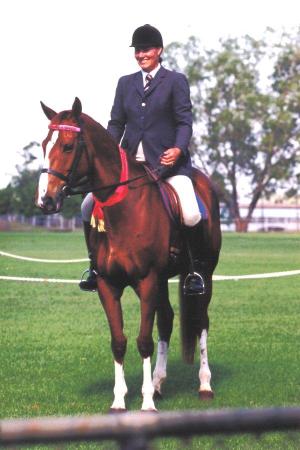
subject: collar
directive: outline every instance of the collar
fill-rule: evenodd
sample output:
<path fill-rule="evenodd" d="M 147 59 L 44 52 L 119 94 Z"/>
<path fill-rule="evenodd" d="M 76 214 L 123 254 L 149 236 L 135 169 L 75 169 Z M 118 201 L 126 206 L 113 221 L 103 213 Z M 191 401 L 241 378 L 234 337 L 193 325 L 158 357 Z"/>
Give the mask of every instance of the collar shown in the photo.
<path fill-rule="evenodd" d="M 144 86 L 146 83 L 146 77 L 148 74 L 148 73 L 154 78 L 157 73 L 160 69 L 161 68 L 161 64 L 158 64 L 158 66 L 150 72 L 146 72 L 142 70 L 141 72 L 142 72 Z"/>

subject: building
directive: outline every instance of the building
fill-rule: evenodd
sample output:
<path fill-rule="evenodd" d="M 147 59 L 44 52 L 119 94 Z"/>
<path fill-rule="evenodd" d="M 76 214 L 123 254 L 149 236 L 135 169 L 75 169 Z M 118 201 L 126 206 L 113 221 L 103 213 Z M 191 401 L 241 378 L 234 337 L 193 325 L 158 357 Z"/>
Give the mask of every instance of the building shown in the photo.
<path fill-rule="evenodd" d="M 300 199 L 298 205 L 298 199 L 293 199 L 293 202 L 276 202 L 260 201 L 253 213 L 252 219 L 248 227 L 248 231 L 281 231 L 300 232 Z M 235 225 L 221 209 L 222 225 L 222 231 L 235 231 Z M 240 205 L 240 211 L 241 217 L 245 217 L 248 209 L 246 205 Z"/>

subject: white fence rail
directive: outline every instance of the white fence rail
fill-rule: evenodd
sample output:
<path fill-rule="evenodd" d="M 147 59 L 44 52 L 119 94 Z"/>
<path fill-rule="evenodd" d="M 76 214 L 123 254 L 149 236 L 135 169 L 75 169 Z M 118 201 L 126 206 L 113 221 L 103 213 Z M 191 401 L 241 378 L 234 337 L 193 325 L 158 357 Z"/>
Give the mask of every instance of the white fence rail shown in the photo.
<path fill-rule="evenodd" d="M 63 217 L 62 214 L 57 213 L 52 215 L 40 215 L 29 217 L 23 215 L 15 214 L 10 214 L 0 215 L 0 230 L 9 230 L 14 226 L 19 225 L 25 227 L 42 227 L 50 229 L 65 230 L 75 230 L 82 227 L 82 219 L 80 215 L 69 219 Z"/>
<path fill-rule="evenodd" d="M 29 217 L 25 217 L 24 215 L 10 214 L 0 215 L 0 230 L 8 230 L 12 227 L 18 225 L 32 227 L 42 227 L 50 229 L 65 230 L 75 230 L 82 227 L 82 219 L 80 215 L 69 219 L 64 218 L 60 213 L 52 215 L 40 215 Z M 300 232 L 300 208 L 298 217 L 253 217 L 248 226 L 248 231 L 285 231 Z M 221 222 L 222 231 L 235 231 L 235 226 L 234 221 L 230 221 L 222 217 Z"/>

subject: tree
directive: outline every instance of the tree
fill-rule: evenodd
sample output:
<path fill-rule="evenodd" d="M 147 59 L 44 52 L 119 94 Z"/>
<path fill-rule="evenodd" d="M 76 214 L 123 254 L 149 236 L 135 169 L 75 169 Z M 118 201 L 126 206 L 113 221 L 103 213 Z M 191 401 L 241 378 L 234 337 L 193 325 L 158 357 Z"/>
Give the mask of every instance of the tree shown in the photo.
<path fill-rule="evenodd" d="M 299 149 L 299 87 L 300 83 L 299 50 L 299 30 L 296 38 L 284 34 L 285 40 L 284 45 L 275 43 L 270 46 L 267 36 L 274 35 L 272 30 L 268 30 L 266 36 L 259 41 L 248 36 L 238 39 L 229 38 L 220 42 L 220 49 L 207 51 L 201 48 L 199 41 L 193 37 L 184 45 L 176 43 L 166 48 L 167 60 L 170 66 L 184 71 L 189 79 L 194 108 L 195 132 L 191 148 L 196 162 L 201 164 L 203 170 L 211 176 L 217 183 L 221 200 L 226 204 L 239 231 L 246 231 L 258 201 L 263 196 L 269 196 L 283 183 L 291 179 L 295 171 Z M 271 78 L 272 84 L 262 83 L 262 69 L 267 58 L 271 58 L 274 68 Z M 241 218 L 240 209 L 240 200 L 247 197 L 249 204 L 246 216 Z"/>
<path fill-rule="evenodd" d="M 13 199 L 13 189 L 10 183 L 5 189 L 1 189 L 0 192 L 0 214 L 11 214 L 14 212 Z"/>
<path fill-rule="evenodd" d="M 35 159 L 36 159 L 31 150 L 36 146 L 40 145 L 36 142 L 32 142 L 22 149 L 21 156 L 24 162 L 21 164 L 16 166 L 17 171 L 17 175 L 13 176 L 11 181 L 6 188 L 0 190 L 0 210 L 1 214 L 11 213 L 24 215 L 28 217 L 36 214 L 34 202 L 35 192 L 39 173 L 39 169 L 30 168 Z"/>

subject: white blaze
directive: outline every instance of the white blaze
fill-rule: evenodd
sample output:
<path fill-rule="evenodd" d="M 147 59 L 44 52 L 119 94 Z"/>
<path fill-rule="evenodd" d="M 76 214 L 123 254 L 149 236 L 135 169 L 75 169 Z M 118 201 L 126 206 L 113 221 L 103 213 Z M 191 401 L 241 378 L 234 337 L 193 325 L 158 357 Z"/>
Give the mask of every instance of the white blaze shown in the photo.
<path fill-rule="evenodd" d="M 49 177 L 48 173 L 42 173 L 40 176 L 39 180 L 38 189 L 38 198 L 37 203 L 40 208 L 43 204 L 42 198 L 44 197 L 47 192 L 48 184 L 48 177 Z M 55 130 L 52 134 L 50 139 L 46 147 L 43 169 L 48 169 L 50 164 L 49 157 L 50 152 L 54 145 L 58 137 L 59 132 Z"/>

